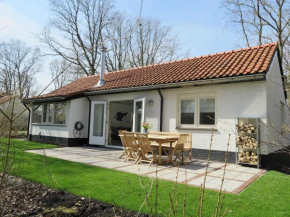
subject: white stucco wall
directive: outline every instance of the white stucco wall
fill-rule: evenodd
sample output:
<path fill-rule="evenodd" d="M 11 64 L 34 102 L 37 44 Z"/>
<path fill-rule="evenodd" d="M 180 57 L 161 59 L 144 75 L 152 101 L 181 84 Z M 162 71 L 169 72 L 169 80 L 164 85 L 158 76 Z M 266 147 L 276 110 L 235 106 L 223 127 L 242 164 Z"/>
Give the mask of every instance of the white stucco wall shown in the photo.
<path fill-rule="evenodd" d="M 265 81 L 259 81 L 255 82 L 248 82 L 231 84 L 213 85 L 194 87 L 189 87 L 162 91 L 164 96 L 164 131 L 193 132 L 193 148 L 202 149 L 209 149 L 211 132 L 210 130 L 180 130 L 176 129 L 176 122 L 178 97 L 187 94 L 216 94 L 216 111 L 217 127 L 215 132 L 214 130 L 213 145 L 211 149 L 225 151 L 229 133 L 231 136 L 229 150 L 230 151 L 234 152 L 236 148 L 236 142 L 235 127 L 237 118 L 241 117 L 266 118 L 266 88 Z"/>
<path fill-rule="evenodd" d="M 267 91 L 267 113 L 268 117 L 267 122 L 268 129 L 267 134 L 267 141 L 268 143 L 267 148 L 267 152 L 270 153 L 279 149 L 284 145 L 289 145 L 289 139 L 284 139 L 280 132 L 281 130 L 282 122 L 289 123 L 289 118 L 287 114 L 289 112 L 285 100 L 283 86 L 282 81 L 282 77 L 279 66 L 278 58 L 277 54 L 276 54 L 268 72 L 267 77 L 266 85 Z M 281 102 L 285 104 L 284 109 L 285 107 L 284 118 L 285 116 L 284 122 L 282 119 L 282 112 L 280 104 Z"/>
<path fill-rule="evenodd" d="M 70 101 L 70 106 L 69 113 L 67 117 L 67 124 L 69 132 L 68 134 L 68 138 L 75 138 L 74 131 L 74 126 L 76 122 L 81 122 L 85 127 L 81 132 L 81 136 L 76 138 L 87 138 L 88 134 L 88 128 L 89 108 L 89 102 L 87 98 L 83 97 L 84 98 L 75 99 Z"/>

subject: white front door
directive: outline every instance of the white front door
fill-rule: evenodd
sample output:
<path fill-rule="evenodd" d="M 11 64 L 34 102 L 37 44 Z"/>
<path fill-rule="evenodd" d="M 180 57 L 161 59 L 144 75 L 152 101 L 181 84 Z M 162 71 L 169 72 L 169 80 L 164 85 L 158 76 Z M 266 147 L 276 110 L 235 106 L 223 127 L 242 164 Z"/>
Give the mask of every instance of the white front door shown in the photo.
<path fill-rule="evenodd" d="M 90 133 L 89 144 L 94 145 L 105 145 L 105 136 L 106 116 L 107 106 L 107 102 L 103 101 L 92 101 L 91 104 L 91 112 L 90 129 Z"/>
<path fill-rule="evenodd" d="M 142 126 L 142 124 L 145 120 L 145 98 L 134 99 L 133 116 L 133 132 L 141 132 L 143 131 Z"/>

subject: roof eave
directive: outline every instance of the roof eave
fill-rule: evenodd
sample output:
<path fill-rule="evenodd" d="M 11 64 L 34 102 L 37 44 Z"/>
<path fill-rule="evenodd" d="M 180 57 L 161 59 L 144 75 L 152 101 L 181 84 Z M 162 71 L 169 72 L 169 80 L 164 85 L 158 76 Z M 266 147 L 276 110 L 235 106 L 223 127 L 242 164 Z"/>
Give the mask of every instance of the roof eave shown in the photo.
<path fill-rule="evenodd" d="M 266 78 L 266 74 L 264 73 L 262 74 L 257 74 L 240 76 L 228 77 L 224 78 L 220 78 L 201 80 L 191 81 L 181 82 L 162 84 L 151 85 L 145 86 L 129 87 L 125 88 L 121 88 L 105 90 L 99 90 L 87 92 L 84 93 L 84 95 L 98 95 L 110 93 L 125 92 L 135 91 L 142 90 L 147 90 L 162 89 L 183 86 L 187 86 L 191 85 L 195 86 L 204 85 L 224 83 L 242 82 L 254 80 L 265 80 Z"/>
<path fill-rule="evenodd" d="M 24 99 L 20 102 L 25 103 L 34 103 L 43 102 L 47 102 L 62 101 L 66 99 L 66 98 L 62 96 L 57 97 L 43 98 L 36 98 L 28 99 Z"/>

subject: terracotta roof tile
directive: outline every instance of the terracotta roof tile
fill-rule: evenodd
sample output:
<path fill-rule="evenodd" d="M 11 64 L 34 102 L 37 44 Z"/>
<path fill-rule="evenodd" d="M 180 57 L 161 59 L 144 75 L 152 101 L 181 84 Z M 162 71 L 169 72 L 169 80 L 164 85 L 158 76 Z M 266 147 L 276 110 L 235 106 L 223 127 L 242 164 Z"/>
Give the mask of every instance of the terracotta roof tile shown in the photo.
<path fill-rule="evenodd" d="M 271 63 L 271 61 L 277 48 L 277 42 L 264 45 L 214 54 L 210 55 L 191 58 L 148 66 L 141 67 L 113 72 L 106 73 L 104 77 L 105 83 L 102 87 L 95 87 L 99 79 L 99 75 L 85 77 L 77 80 L 63 87 L 42 96 L 39 98 L 64 97 L 69 97 L 91 91 L 106 90 L 144 86 L 191 81 L 219 78 L 255 74 L 261 74 L 266 73 Z"/>

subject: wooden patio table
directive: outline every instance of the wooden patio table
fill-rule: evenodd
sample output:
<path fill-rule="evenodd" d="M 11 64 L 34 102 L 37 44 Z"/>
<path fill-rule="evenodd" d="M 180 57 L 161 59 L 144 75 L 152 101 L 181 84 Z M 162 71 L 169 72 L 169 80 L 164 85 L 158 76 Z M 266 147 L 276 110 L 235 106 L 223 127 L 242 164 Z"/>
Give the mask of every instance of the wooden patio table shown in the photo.
<path fill-rule="evenodd" d="M 161 159 L 162 149 L 162 145 L 164 144 L 168 144 L 168 143 L 170 144 L 170 148 L 172 148 L 172 143 L 178 140 L 179 138 L 179 136 L 161 135 L 163 136 L 159 135 L 150 135 L 149 133 L 148 138 L 150 141 L 154 141 L 158 143 L 159 147 L 159 155 L 158 164 L 161 164 L 162 163 Z"/>

